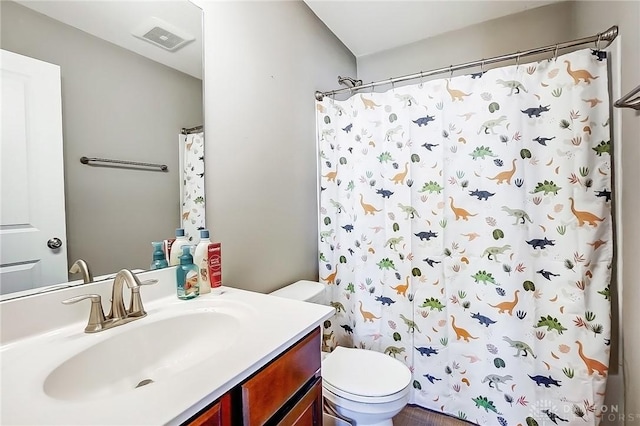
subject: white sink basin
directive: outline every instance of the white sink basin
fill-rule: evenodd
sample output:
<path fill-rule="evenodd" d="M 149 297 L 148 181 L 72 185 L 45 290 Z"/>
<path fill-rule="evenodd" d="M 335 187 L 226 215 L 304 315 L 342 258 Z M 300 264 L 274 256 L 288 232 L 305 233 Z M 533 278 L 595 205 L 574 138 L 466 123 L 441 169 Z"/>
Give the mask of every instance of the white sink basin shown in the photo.
<path fill-rule="evenodd" d="M 43 385 L 44 391 L 50 397 L 61 400 L 83 400 L 101 398 L 132 391 L 141 386 L 151 386 L 160 381 L 201 363 L 207 358 L 230 347 L 239 336 L 240 321 L 230 314 L 210 311 L 188 313 L 155 321 L 145 322 L 149 317 L 119 327 L 122 332 L 99 342 L 74 355 L 55 368 L 46 378 Z"/>

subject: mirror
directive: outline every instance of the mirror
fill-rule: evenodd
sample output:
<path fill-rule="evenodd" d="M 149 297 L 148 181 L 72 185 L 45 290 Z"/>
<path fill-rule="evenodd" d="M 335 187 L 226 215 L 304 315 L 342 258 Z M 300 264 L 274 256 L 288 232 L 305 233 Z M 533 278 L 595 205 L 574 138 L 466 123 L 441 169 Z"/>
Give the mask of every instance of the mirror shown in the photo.
<path fill-rule="evenodd" d="M 202 10 L 189 1 L 19 1 L 1 1 L 1 28 L 0 47 L 4 50 L 60 66 L 66 236 L 59 237 L 66 248 L 66 261 L 69 268 L 77 259 L 85 259 L 95 277 L 111 275 L 123 268 L 145 270 L 150 268 L 152 250 L 151 243 L 174 237 L 175 229 L 181 226 L 179 136 L 182 129 L 203 125 L 202 62 Z M 167 165 L 168 171 L 154 171 L 138 167 L 105 167 L 81 164 L 80 157 L 92 157 Z M 54 280 L 25 288 L 0 287 L 3 300 L 27 293 L 33 293 L 66 280 Z M 174 40 L 165 30 L 187 41 L 181 48 L 171 51 L 143 39 L 144 35 L 160 43 Z M 37 174 L 46 176 L 48 165 L 37 168 Z M 81 280 L 81 274 L 70 275 L 67 280 Z M 2 203 L 10 201 L 2 193 Z"/>

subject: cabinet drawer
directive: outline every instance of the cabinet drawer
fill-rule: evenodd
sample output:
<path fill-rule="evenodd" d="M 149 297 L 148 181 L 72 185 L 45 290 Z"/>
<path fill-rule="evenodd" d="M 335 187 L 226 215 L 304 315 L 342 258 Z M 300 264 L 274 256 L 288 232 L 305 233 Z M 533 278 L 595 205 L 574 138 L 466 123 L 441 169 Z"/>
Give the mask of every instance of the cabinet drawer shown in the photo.
<path fill-rule="evenodd" d="M 322 382 L 320 378 L 317 378 L 315 384 L 302 396 L 298 402 L 285 416 L 282 420 L 277 423 L 277 426 L 318 426 L 322 424 Z"/>
<path fill-rule="evenodd" d="M 226 394 L 211 406 L 187 422 L 186 425 L 191 426 L 231 426 L 231 394 Z"/>
<path fill-rule="evenodd" d="M 241 386 L 242 394 L 243 417 L 245 426 L 255 426 L 264 424 L 268 419 L 314 376 L 321 366 L 320 335 L 320 329 L 317 328 L 272 362 Z"/>

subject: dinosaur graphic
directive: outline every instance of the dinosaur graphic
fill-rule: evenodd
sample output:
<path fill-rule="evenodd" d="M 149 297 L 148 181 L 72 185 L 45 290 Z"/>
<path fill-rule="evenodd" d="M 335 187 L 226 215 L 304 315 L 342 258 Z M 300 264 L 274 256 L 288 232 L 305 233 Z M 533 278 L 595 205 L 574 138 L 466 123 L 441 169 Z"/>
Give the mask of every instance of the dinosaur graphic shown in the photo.
<path fill-rule="evenodd" d="M 321 242 L 323 242 L 330 238 L 334 231 L 334 229 L 331 229 L 327 231 L 322 231 L 319 233 L 320 241 Z"/>
<path fill-rule="evenodd" d="M 488 273 L 484 270 L 480 270 L 470 277 L 474 278 L 475 283 L 483 282 L 486 286 L 487 282 L 488 282 L 495 285 L 498 285 L 495 280 L 495 279 L 492 274 L 493 273 Z"/>
<path fill-rule="evenodd" d="M 597 227 L 598 223 L 604 221 L 604 218 L 600 218 L 594 214 L 587 211 L 580 211 L 575 208 L 574 198 L 569 197 L 571 211 L 578 221 L 578 226 L 583 226 L 586 222 L 591 226 Z"/>
<path fill-rule="evenodd" d="M 379 302 L 384 306 L 385 304 L 389 306 L 391 306 L 392 303 L 396 303 L 396 301 L 388 297 L 378 296 L 376 296 L 375 300 Z"/>
<path fill-rule="evenodd" d="M 590 84 L 591 80 L 597 79 L 599 76 L 594 76 L 590 74 L 587 70 L 582 69 L 574 70 L 571 67 L 571 62 L 567 60 L 563 62 L 567 64 L 567 73 L 572 77 L 574 81 L 574 85 L 578 85 L 581 79 L 587 84 Z"/>
<path fill-rule="evenodd" d="M 347 334 L 353 334 L 353 329 L 348 325 L 340 325 L 340 327 L 344 329 Z"/>
<path fill-rule="evenodd" d="M 527 219 L 530 223 L 533 223 L 531 219 L 525 211 L 520 209 L 510 209 L 510 208 L 506 206 L 502 206 L 502 211 L 503 211 L 507 212 L 509 216 L 512 216 L 516 218 L 516 221 L 512 224 L 514 225 L 518 225 L 519 223 L 524 224 L 525 224 Z"/>
<path fill-rule="evenodd" d="M 392 237 L 388 239 L 384 246 L 385 247 L 389 246 L 389 248 L 397 252 L 396 245 L 401 244 L 402 240 L 403 242 L 403 238 L 402 236 L 400 237 Z"/>
<path fill-rule="evenodd" d="M 328 284 L 335 284 L 335 282 L 338 270 L 337 271 L 338 264 L 336 264 L 334 272 L 329 275 L 325 278 L 320 277 L 322 281 L 324 281 Z"/>
<path fill-rule="evenodd" d="M 549 193 L 553 193 L 553 195 L 557 195 L 558 191 L 563 188 L 557 186 L 553 181 L 549 181 L 545 180 L 544 182 L 538 182 L 536 187 L 529 193 L 534 194 L 539 192 L 543 192 L 543 195 L 547 195 Z"/>
<path fill-rule="evenodd" d="M 388 130 L 387 131 L 385 135 L 385 140 L 388 141 L 393 141 L 394 136 L 395 136 L 399 133 L 403 135 L 405 133 L 403 132 L 402 131 L 402 127 L 403 126 L 399 125 L 395 127 Z"/>
<path fill-rule="evenodd" d="M 341 129 L 347 133 L 349 133 L 352 129 L 353 125 L 352 123 L 348 125 L 344 128 Z"/>
<path fill-rule="evenodd" d="M 580 357 L 586 365 L 588 371 L 588 375 L 591 376 L 595 372 L 604 377 L 606 377 L 607 373 L 608 367 L 595 359 L 589 358 L 584 354 L 583 349 L 583 344 L 579 341 L 574 342 L 578 345 L 578 352 Z"/>
<path fill-rule="evenodd" d="M 395 183 L 393 184 L 404 184 L 404 181 L 408 173 L 408 162 L 405 162 L 404 169 L 404 171 L 397 174 L 392 178 L 388 179 L 393 182 Z"/>
<path fill-rule="evenodd" d="M 549 105 L 545 106 L 539 105 L 539 107 L 533 107 L 529 108 L 520 111 L 525 114 L 530 118 L 535 117 L 539 118 L 543 112 L 548 112 L 550 111 L 549 107 L 551 106 Z"/>
<path fill-rule="evenodd" d="M 365 217 L 367 214 L 374 215 L 378 212 L 379 212 L 383 211 L 381 210 L 376 209 L 373 205 L 365 203 L 363 199 L 363 195 L 361 192 L 360 197 L 360 203 L 365 213 Z"/>
<path fill-rule="evenodd" d="M 398 315 L 408 327 L 408 333 L 414 333 L 416 329 L 420 334 L 422 332 L 414 321 L 407 318 L 402 314 Z"/>
<path fill-rule="evenodd" d="M 455 220 L 464 219 L 462 220 L 468 221 L 469 216 L 474 217 L 472 216 L 477 216 L 477 214 L 472 214 L 463 208 L 455 207 L 453 197 L 449 197 L 450 201 L 450 207 L 451 209 L 455 215 Z"/>
<path fill-rule="evenodd" d="M 488 400 L 487 397 L 484 397 L 480 395 L 481 396 L 475 397 L 477 398 L 472 398 L 472 401 L 475 402 L 477 408 L 484 408 L 486 412 L 491 411 L 496 413 L 497 414 L 502 414 L 500 413 L 499 413 L 494 405 L 493 401 Z"/>
<path fill-rule="evenodd" d="M 499 384 L 506 384 L 506 381 L 511 380 L 514 378 L 510 375 L 501 376 L 496 374 L 488 374 L 480 383 L 484 383 L 488 382 L 490 388 L 493 388 L 495 384 L 495 389 L 501 392 L 503 391 L 499 389 Z"/>
<path fill-rule="evenodd" d="M 422 241 L 426 239 L 428 241 L 430 241 L 431 238 L 437 238 L 437 233 L 429 230 L 430 231 L 423 231 L 413 234 L 416 236 Z"/>
<path fill-rule="evenodd" d="M 561 335 L 564 333 L 562 332 L 568 330 L 563 327 L 561 323 L 556 318 L 552 318 L 550 314 L 547 317 L 541 316 L 541 318 L 538 322 L 535 328 L 543 327 L 547 327 L 547 331 L 555 330 Z"/>
<path fill-rule="evenodd" d="M 352 232 L 354 228 L 353 225 L 349 224 L 345 225 L 340 227 L 342 228 L 348 233 Z"/>
<path fill-rule="evenodd" d="M 390 287 L 395 290 L 396 290 L 397 294 L 400 295 L 407 297 L 406 296 L 406 292 L 408 289 L 409 285 L 409 281 L 410 277 L 408 275 L 406 278 L 406 283 L 404 284 L 399 284 L 395 287 Z"/>
<path fill-rule="evenodd" d="M 596 191 L 595 194 L 596 197 L 604 197 L 606 202 L 607 202 L 611 201 L 611 191 L 604 189 L 601 191 Z"/>
<path fill-rule="evenodd" d="M 493 196 L 496 194 L 494 193 L 490 193 L 489 191 L 481 190 L 476 189 L 475 191 L 469 191 L 469 195 L 477 197 L 478 200 L 483 200 L 488 201 L 489 197 Z"/>
<path fill-rule="evenodd" d="M 560 383 L 562 382 L 554 379 L 553 379 L 551 375 L 547 376 L 547 377 L 539 375 L 534 376 L 528 375 L 533 381 L 535 381 L 538 386 L 544 385 L 544 386 L 548 388 L 552 385 L 554 385 L 558 387 L 561 387 Z"/>
<path fill-rule="evenodd" d="M 416 217 L 420 218 L 420 216 L 415 208 L 411 206 L 406 206 L 398 202 L 398 206 L 402 212 L 406 213 L 406 219 L 412 219 Z"/>
<path fill-rule="evenodd" d="M 437 183 L 433 181 L 429 181 L 429 182 L 424 184 L 422 188 L 419 192 L 424 192 L 435 193 L 440 194 L 441 192 L 444 188 Z"/>
<path fill-rule="evenodd" d="M 591 149 L 594 150 L 598 156 L 603 156 L 601 155 L 605 153 L 610 154 L 611 146 L 611 145 L 610 141 L 602 141 L 600 144 L 595 147 Z"/>
<path fill-rule="evenodd" d="M 363 103 L 365 110 L 368 109 L 376 110 L 375 109 L 376 107 L 380 107 L 381 105 L 376 104 L 373 100 L 365 98 L 361 95 L 360 96 L 360 97 Z"/>
<path fill-rule="evenodd" d="M 503 340 L 507 342 L 512 347 L 518 349 L 514 357 L 519 357 L 522 351 L 524 357 L 528 356 L 529 353 L 535 359 L 538 357 L 534 353 L 529 345 L 521 341 L 515 341 L 506 336 L 503 336 Z"/>
<path fill-rule="evenodd" d="M 533 139 L 531 140 L 538 142 L 540 145 L 547 146 L 547 142 L 552 140 L 555 139 L 555 136 L 550 138 L 540 137 L 540 136 Z"/>
<path fill-rule="evenodd" d="M 452 320 L 452 327 L 454 331 L 456 334 L 456 340 L 464 339 L 467 342 L 469 342 L 469 339 L 478 339 L 478 337 L 473 337 L 466 329 L 459 327 L 456 326 L 455 321 L 455 317 L 451 314 L 450 316 Z"/>
<path fill-rule="evenodd" d="M 486 177 L 491 180 L 495 180 L 498 185 L 504 182 L 506 182 L 509 186 L 511 183 L 511 179 L 515 173 L 516 171 L 516 160 L 518 159 L 513 159 L 512 162 L 512 166 L 511 170 L 501 172 L 496 175 L 497 176 L 491 177 Z"/>
<path fill-rule="evenodd" d="M 512 312 L 518 302 L 518 296 L 519 290 L 515 290 L 514 295 L 514 300 L 510 302 L 506 301 L 495 305 L 488 304 L 492 307 L 498 309 L 498 313 L 508 313 L 511 317 L 513 314 Z"/>
<path fill-rule="evenodd" d="M 344 207 L 341 203 L 336 201 L 332 199 L 329 200 L 329 201 L 331 205 L 335 208 L 337 213 L 341 213 L 345 208 Z"/>
<path fill-rule="evenodd" d="M 455 100 L 464 101 L 464 97 L 472 95 L 472 93 L 465 93 L 460 90 L 450 88 L 450 84 L 449 86 L 450 81 L 448 78 L 446 81 L 446 89 L 449 94 L 450 94 L 452 102 L 453 102 L 457 101 Z"/>
<path fill-rule="evenodd" d="M 561 275 L 560 274 L 556 274 L 549 271 L 547 271 L 543 269 L 539 270 L 535 272 L 538 273 L 548 280 L 551 281 L 551 276 L 557 277 Z"/>
<path fill-rule="evenodd" d="M 438 353 L 437 349 L 433 349 L 432 347 L 415 347 L 415 348 L 422 356 L 426 356 L 429 357 L 432 355 L 437 355 Z"/>
<path fill-rule="evenodd" d="M 338 302 L 330 302 L 330 306 L 331 306 L 335 309 L 337 314 L 341 312 L 346 312 L 346 311 L 342 303 Z"/>
<path fill-rule="evenodd" d="M 381 319 L 381 317 L 377 317 L 373 315 L 373 313 L 364 310 L 362 301 L 359 301 L 359 309 L 365 323 L 368 321 L 373 322 L 374 322 L 374 319 Z"/>
<path fill-rule="evenodd" d="M 439 300 L 432 297 L 430 298 L 425 300 L 419 307 L 423 308 L 427 308 L 427 306 L 431 310 L 437 309 L 439 311 L 443 311 L 441 310 L 445 307 L 444 306 Z"/>
<path fill-rule="evenodd" d="M 406 107 L 412 106 L 412 104 L 416 104 L 417 103 L 415 99 L 412 95 L 408 94 L 404 94 L 400 95 L 401 94 L 396 94 L 395 97 L 399 99 L 399 101 L 403 102 L 403 106 Z"/>
<path fill-rule="evenodd" d="M 427 126 L 429 122 L 434 121 L 434 116 L 432 116 L 426 115 L 428 116 L 417 118 L 419 119 L 413 120 L 411 121 L 419 126 L 417 127 Z"/>
<path fill-rule="evenodd" d="M 471 313 L 471 318 L 479 320 L 480 325 L 486 325 L 484 326 L 489 327 L 489 325 L 494 324 L 497 322 L 485 316 L 478 313 Z"/>
<path fill-rule="evenodd" d="M 388 346 L 384 351 L 385 354 L 392 356 L 396 359 L 396 355 L 400 355 L 401 353 L 405 351 L 405 347 Z"/>
<path fill-rule="evenodd" d="M 327 178 L 327 181 L 330 182 L 335 182 L 335 181 L 337 174 L 337 169 L 336 171 L 332 171 L 326 174 L 327 175 L 321 175 L 326 178 Z"/>
<path fill-rule="evenodd" d="M 390 198 L 390 196 L 394 194 L 394 192 L 380 188 L 381 189 L 376 190 L 376 194 L 382 195 L 382 198 Z"/>
<path fill-rule="evenodd" d="M 568 422 L 568 420 L 560 417 L 560 416 L 552 412 L 548 409 L 544 409 L 540 411 L 544 413 L 545 413 L 550 420 L 556 425 L 558 420 L 562 422 Z"/>
<path fill-rule="evenodd" d="M 437 378 L 429 374 L 424 374 L 423 376 L 427 378 L 427 380 L 433 384 L 435 380 L 436 381 L 440 381 L 442 380 L 441 378 Z"/>
<path fill-rule="evenodd" d="M 521 89 L 523 92 L 528 93 L 527 91 L 521 82 L 515 80 L 511 80 L 505 81 L 497 78 L 496 83 L 500 84 L 505 88 L 511 89 L 510 90 L 509 96 L 510 96 L 514 93 L 514 89 L 516 94 L 519 94 Z"/>
<path fill-rule="evenodd" d="M 555 240 L 549 240 L 545 237 L 544 239 L 533 239 L 525 242 L 530 245 L 531 245 L 533 249 L 540 248 L 541 250 L 546 249 L 546 246 L 554 246 L 555 244 Z"/>
<path fill-rule="evenodd" d="M 427 150 L 432 151 L 432 148 L 439 146 L 439 144 L 435 144 L 425 143 L 421 145 L 421 146 L 426 148 Z"/>
<path fill-rule="evenodd" d="M 509 245 L 505 245 L 501 247 L 498 247 L 494 246 L 486 248 L 480 257 L 485 257 L 483 256 L 487 255 L 488 260 L 492 260 L 498 261 L 498 257 L 497 259 L 498 254 L 502 254 L 503 253 L 507 250 L 511 250 L 511 246 Z"/>
<path fill-rule="evenodd" d="M 473 160 L 477 160 L 478 158 L 485 159 L 486 156 L 493 157 L 498 157 L 497 155 L 493 153 L 489 147 L 481 146 L 475 148 L 473 152 L 469 154 L 472 158 Z"/>
<path fill-rule="evenodd" d="M 505 121 L 507 117 L 503 115 L 496 119 L 494 119 L 488 120 L 483 123 L 477 133 L 479 135 L 483 132 L 486 134 L 492 133 L 490 134 L 495 135 L 497 134 L 494 132 L 494 128 L 498 126 L 501 126 L 503 121 Z"/>
<path fill-rule="evenodd" d="M 435 260 L 434 259 L 426 258 L 422 260 L 428 263 L 427 264 L 431 267 L 434 267 L 434 264 L 438 264 L 443 262 Z"/>

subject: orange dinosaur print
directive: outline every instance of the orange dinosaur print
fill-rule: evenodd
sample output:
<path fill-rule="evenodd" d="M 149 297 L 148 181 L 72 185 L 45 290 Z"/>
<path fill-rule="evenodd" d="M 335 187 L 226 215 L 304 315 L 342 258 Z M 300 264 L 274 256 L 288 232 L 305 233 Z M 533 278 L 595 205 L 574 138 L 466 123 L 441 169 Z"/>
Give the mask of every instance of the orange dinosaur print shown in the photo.
<path fill-rule="evenodd" d="M 488 179 L 498 181 L 495 183 L 500 184 L 506 181 L 506 182 L 509 186 L 511 183 L 511 179 L 515 173 L 516 171 L 516 160 L 518 159 L 513 159 L 512 162 L 512 166 L 511 170 L 504 171 L 497 174 L 496 176 L 492 177 L 488 177 Z"/>
<path fill-rule="evenodd" d="M 489 304 L 489 306 L 499 309 L 498 313 L 503 313 L 505 312 L 512 316 L 513 314 L 512 312 L 518 302 L 518 296 L 519 290 L 515 290 L 514 295 L 514 300 L 510 302 L 503 302 L 496 305 L 493 305 Z"/>
<path fill-rule="evenodd" d="M 467 342 L 469 342 L 469 339 L 478 339 L 478 337 L 473 337 L 466 329 L 459 327 L 458 328 L 455 324 L 455 318 L 452 314 L 451 316 L 452 322 L 452 327 L 457 336 L 457 340 L 463 339 Z"/>
<path fill-rule="evenodd" d="M 574 342 L 578 345 L 578 352 L 580 357 L 586 365 L 588 372 L 590 376 L 595 372 L 604 377 L 606 377 L 608 368 L 607 366 L 597 360 L 590 358 L 586 357 L 583 351 L 583 344 L 579 341 Z"/>
<path fill-rule="evenodd" d="M 586 84 L 590 84 L 591 80 L 599 78 L 596 76 L 592 76 L 588 71 L 583 69 L 575 70 L 571 70 L 571 62 L 567 60 L 563 61 L 567 64 L 567 72 L 573 79 L 575 85 L 579 84 L 580 80 L 583 80 Z"/>
<path fill-rule="evenodd" d="M 472 214 L 470 213 L 466 210 L 462 208 L 456 207 L 454 206 L 454 202 L 453 197 L 449 197 L 450 201 L 450 206 L 455 215 L 455 219 L 457 220 L 462 219 L 466 221 L 468 221 L 468 217 L 478 216 L 476 215 L 478 214 Z"/>
<path fill-rule="evenodd" d="M 395 290 L 396 290 L 397 294 L 400 295 L 407 297 L 406 296 L 406 291 L 408 290 L 409 284 L 409 276 L 407 276 L 406 279 L 406 283 L 404 284 L 399 284 L 395 287 L 390 287 Z"/>
<path fill-rule="evenodd" d="M 332 171 L 326 174 L 327 175 L 321 175 L 326 178 L 327 178 L 327 181 L 330 182 L 335 182 L 335 181 L 337 174 L 337 169 L 336 171 Z"/>
<path fill-rule="evenodd" d="M 359 309 L 361 314 L 362 314 L 364 321 L 365 322 L 369 321 L 374 323 L 374 319 L 379 319 L 382 317 L 377 317 L 373 315 L 373 313 L 364 310 L 362 301 L 359 301 L 359 305 L 360 305 Z"/>
<path fill-rule="evenodd" d="M 182 219 L 184 220 L 188 220 L 190 213 L 190 211 L 187 211 L 182 214 Z"/>
<path fill-rule="evenodd" d="M 404 171 L 397 174 L 392 178 L 390 178 L 390 181 L 394 182 L 394 184 L 404 184 L 404 181 L 408 173 L 408 162 L 405 162 L 404 169 Z"/>
<path fill-rule="evenodd" d="M 365 98 L 361 95 L 360 96 L 360 97 L 363 103 L 365 110 L 367 109 L 371 109 L 374 110 L 376 106 L 377 107 L 380 107 L 380 105 L 376 104 L 373 100 Z"/>
<path fill-rule="evenodd" d="M 604 221 L 604 218 L 600 218 L 596 216 L 596 215 L 586 211 L 579 211 L 575 209 L 575 205 L 573 197 L 569 197 L 571 211 L 578 221 L 578 226 L 582 226 L 586 223 L 594 227 L 598 225 L 597 221 L 598 222 Z"/>
<path fill-rule="evenodd" d="M 365 212 L 365 216 L 368 214 L 375 215 L 376 211 L 377 212 L 383 211 L 381 210 L 376 209 L 373 205 L 365 203 L 363 199 L 363 194 L 360 194 L 360 203 L 362 207 Z"/>
<path fill-rule="evenodd" d="M 465 96 L 470 96 L 472 93 L 467 94 L 459 90 L 454 89 L 450 88 L 449 84 L 450 80 L 448 78 L 446 81 L 446 89 L 450 95 L 453 102 L 457 100 L 463 101 Z"/>
<path fill-rule="evenodd" d="M 327 284 L 335 284 L 335 282 L 338 270 L 337 272 L 337 270 L 338 264 L 336 264 L 334 272 L 329 275 L 325 278 L 320 277 L 324 282 L 325 280 Z"/>

